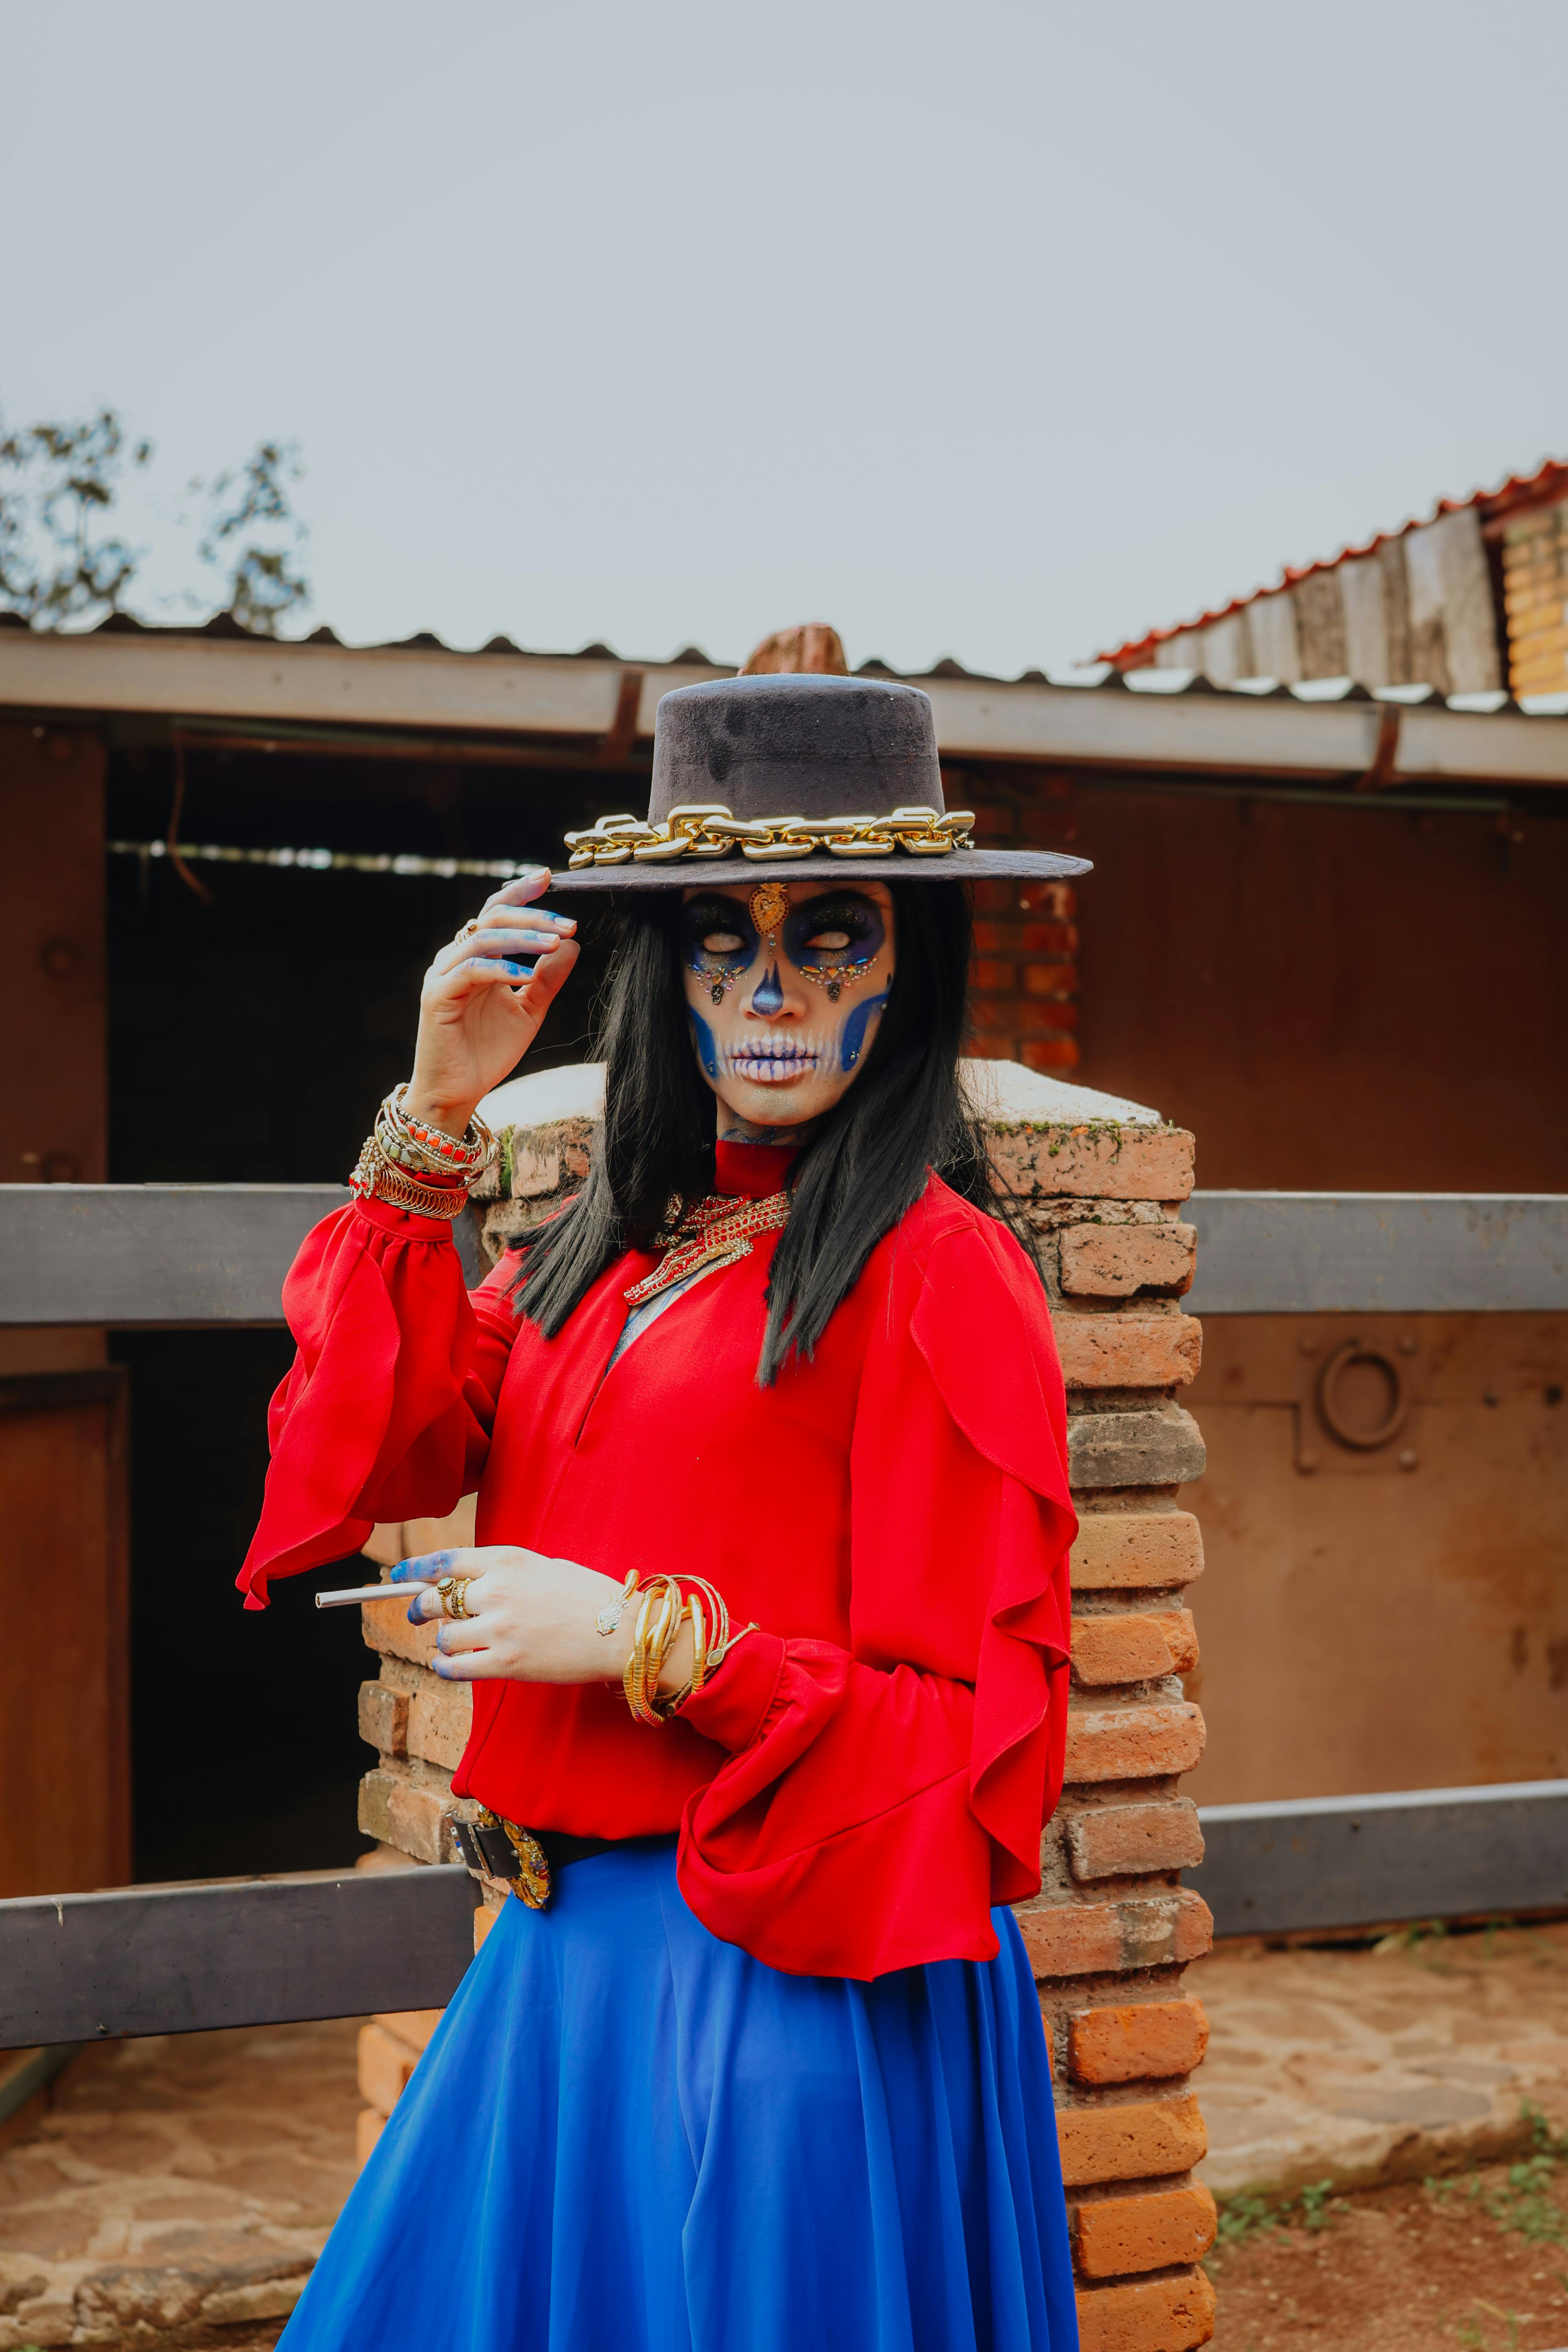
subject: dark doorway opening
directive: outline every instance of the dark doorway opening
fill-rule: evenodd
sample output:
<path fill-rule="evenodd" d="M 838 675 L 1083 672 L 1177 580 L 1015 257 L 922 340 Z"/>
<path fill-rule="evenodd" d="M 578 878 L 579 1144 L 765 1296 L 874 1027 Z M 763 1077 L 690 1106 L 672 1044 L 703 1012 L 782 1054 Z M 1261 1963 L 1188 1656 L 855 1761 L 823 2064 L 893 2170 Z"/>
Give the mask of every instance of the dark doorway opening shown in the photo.
<path fill-rule="evenodd" d="M 318 1585 L 363 1580 L 355 1562 L 278 1585 L 268 1612 L 245 1612 L 233 1582 L 257 1517 L 267 1463 L 266 1404 L 293 1354 L 286 1330 L 116 1334 L 110 1351 L 131 1369 L 132 1746 L 135 1875 L 141 1880 L 344 1865 L 365 1847 L 355 1825 L 357 1781 L 371 1758 L 355 1735 L 355 1689 L 373 1672 L 355 1612 L 316 1612 L 310 1596 Z M 409 1068 L 421 977 L 432 955 L 497 884 L 479 878 L 197 863 L 210 904 L 189 888 L 169 861 L 115 854 L 109 868 L 110 1179 L 121 1181 L 345 1181 L 379 1099 Z M 187 751 L 181 840 L 247 846 L 559 861 L 563 830 L 646 797 L 646 777 L 444 762 Z M 155 841 L 166 834 L 175 782 L 174 752 L 158 747 L 118 751 L 109 763 L 110 839 Z M 531 1068 L 584 1059 L 604 954 L 603 927 L 585 924 L 587 952 L 529 1060 Z"/>

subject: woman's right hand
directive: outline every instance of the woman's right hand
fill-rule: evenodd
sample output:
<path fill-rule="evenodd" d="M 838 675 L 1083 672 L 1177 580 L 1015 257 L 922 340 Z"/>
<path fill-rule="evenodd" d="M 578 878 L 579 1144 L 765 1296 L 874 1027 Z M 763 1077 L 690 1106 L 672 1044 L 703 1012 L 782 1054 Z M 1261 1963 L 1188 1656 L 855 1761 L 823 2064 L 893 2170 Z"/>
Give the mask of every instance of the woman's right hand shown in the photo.
<path fill-rule="evenodd" d="M 424 979 L 413 1074 L 404 1101 L 407 1113 L 452 1135 L 463 1134 L 479 1099 L 505 1078 L 526 1051 L 579 955 L 574 919 L 533 908 L 552 880 L 549 868 L 536 868 L 518 877 L 489 898 L 477 919 L 479 929 L 466 940 L 455 940 L 437 953 Z"/>

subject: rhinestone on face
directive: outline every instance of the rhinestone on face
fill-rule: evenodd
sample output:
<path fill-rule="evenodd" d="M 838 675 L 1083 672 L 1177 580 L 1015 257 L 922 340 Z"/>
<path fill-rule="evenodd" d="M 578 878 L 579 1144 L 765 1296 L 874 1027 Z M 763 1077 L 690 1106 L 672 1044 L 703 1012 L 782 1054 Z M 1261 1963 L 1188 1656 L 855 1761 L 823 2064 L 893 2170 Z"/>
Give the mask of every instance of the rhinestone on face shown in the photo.
<path fill-rule="evenodd" d="M 769 882 L 760 886 L 751 894 L 750 911 L 753 925 L 759 935 L 767 937 L 770 949 L 773 946 L 775 934 L 789 912 L 790 902 L 788 889 L 778 882 Z"/>

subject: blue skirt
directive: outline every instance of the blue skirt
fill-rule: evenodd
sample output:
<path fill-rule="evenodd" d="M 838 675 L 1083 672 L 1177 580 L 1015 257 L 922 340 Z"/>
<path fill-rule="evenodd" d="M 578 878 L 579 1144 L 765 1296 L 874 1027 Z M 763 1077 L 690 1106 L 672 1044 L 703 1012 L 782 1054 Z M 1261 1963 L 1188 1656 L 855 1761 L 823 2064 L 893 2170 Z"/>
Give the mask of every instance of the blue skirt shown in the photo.
<path fill-rule="evenodd" d="M 1003 1948 L 992 1963 L 943 1961 L 861 1982 L 783 1975 L 715 1938 L 694 1919 L 677 1888 L 673 1841 L 650 1841 L 571 1864 L 542 1914 L 509 1900 L 463 1981 L 360 2178 L 282 2339 L 282 2352 L 1076 2352 L 1078 2338 L 1050 2081 L 1037 1998 L 1016 1922 L 1005 1909 L 993 1915 Z"/>

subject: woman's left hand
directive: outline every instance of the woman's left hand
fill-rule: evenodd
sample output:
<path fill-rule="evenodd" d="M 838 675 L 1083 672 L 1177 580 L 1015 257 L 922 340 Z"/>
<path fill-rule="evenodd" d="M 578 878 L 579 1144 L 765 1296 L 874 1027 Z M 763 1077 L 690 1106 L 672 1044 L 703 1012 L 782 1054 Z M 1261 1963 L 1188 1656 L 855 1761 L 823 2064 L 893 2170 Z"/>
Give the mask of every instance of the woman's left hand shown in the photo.
<path fill-rule="evenodd" d="M 446 1620 L 440 1594 L 433 1589 L 414 1596 L 407 1614 L 414 1623 L 441 1618 L 435 1670 L 445 1679 L 501 1678 L 558 1685 L 619 1681 L 629 1653 L 636 1607 L 628 1603 L 616 1633 L 607 1638 L 597 1632 L 596 1614 L 621 1597 L 622 1583 L 578 1564 L 511 1546 L 490 1546 L 443 1551 L 402 1561 L 391 1570 L 393 1582 L 413 1579 L 436 1580 L 449 1575 L 469 1579 L 465 1596 L 466 1615 Z"/>

